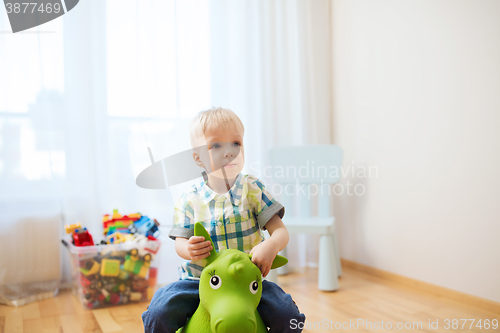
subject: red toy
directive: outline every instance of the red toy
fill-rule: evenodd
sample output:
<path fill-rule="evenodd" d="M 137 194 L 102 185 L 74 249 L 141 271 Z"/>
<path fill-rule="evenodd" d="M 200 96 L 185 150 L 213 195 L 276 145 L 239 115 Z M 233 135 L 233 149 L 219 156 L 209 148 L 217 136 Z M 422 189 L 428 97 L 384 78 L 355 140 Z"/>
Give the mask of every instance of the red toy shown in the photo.
<path fill-rule="evenodd" d="M 73 245 L 78 246 L 93 246 L 94 244 L 93 239 L 89 232 L 88 232 L 86 228 L 82 228 L 80 223 L 78 221 L 78 223 L 71 225 L 66 225 L 65 228 L 66 233 L 72 233 L 72 241 Z"/>
<path fill-rule="evenodd" d="M 82 228 L 84 229 L 76 229 L 73 234 L 73 244 L 76 246 L 93 246 L 94 244 L 93 239 L 89 232 L 88 232 L 86 228 Z"/>

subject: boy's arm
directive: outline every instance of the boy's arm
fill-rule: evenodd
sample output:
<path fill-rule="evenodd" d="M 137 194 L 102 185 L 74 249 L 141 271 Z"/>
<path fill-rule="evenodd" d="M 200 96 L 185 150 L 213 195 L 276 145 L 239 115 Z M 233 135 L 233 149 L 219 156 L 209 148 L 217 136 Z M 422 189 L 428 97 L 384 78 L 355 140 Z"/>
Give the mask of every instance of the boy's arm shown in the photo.
<path fill-rule="evenodd" d="M 178 255 L 183 258 L 187 260 L 200 260 L 205 258 L 209 256 L 212 249 L 211 242 L 209 241 L 205 241 L 205 238 L 202 236 L 193 236 L 188 239 L 181 237 L 175 237 L 175 249 Z"/>
<path fill-rule="evenodd" d="M 283 250 L 289 242 L 289 235 L 286 228 L 278 214 L 275 214 L 266 224 L 266 228 L 271 235 L 272 236 L 253 248 L 250 253 L 252 254 L 252 262 L 258 266 L 263 276 L 266 277 L 270 270 L 272 263 L 279 251 Z"/>
<path fill-rule="evenodd" d="M 288 243 L 289 239 L 289 234 L 282 220 L 277 213 L 266 223 L 265 226 L 271 236 L 271 237 L 264 241 L 267 242 L 273 243 L 274 248 L 277 249 L 276 254 L 280 251 L 284 249 Z"/>
<path fill-rule="evenodd" d="M 169 237 L 175 240 L 175 249 L 177 254 L 184 259 L 189 260 L 198 260 L 203 259 L 209 256 L 212 249 L 210 241 L 205 241 L 204 237 L 197 236 L 193 236 L 194 232 L 191 226 L 194 225 L 193 208 L 190 200 L 189 193 L 187 193 L 180 198 L 176 203 L 174 207 L 174 226 L 169 233 Z"/>

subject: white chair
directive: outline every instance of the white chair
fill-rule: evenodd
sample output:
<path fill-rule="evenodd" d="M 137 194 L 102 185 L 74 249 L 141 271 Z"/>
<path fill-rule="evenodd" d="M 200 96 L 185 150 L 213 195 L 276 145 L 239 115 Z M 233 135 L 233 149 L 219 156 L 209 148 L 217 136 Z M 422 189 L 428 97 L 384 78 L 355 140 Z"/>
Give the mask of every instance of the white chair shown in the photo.
<path fill-rule="evenodd" d="M 341 148 L 335 145 L 307 145 L 301 146 L 276 147 L 270 150 L 270 159 L 273 169 L 273 182 L 282 185 L 280 201 L 285 207 L 284 223 L 290 233 L 303 234 L 320 234 L 318 269 L 318 288 L 323 291 L 333 291 L 338 289 L 338 278 L 341 274 L 341 267 L 337 241 L 335 231 L 335 218 L 329 214 L 330 196 L 333 192 L 332 186 L 340 180 L 343 153 Z M 318 216 L 311 216 L 311 197 L 317 195 L 318 203 Z M 287 265 L 278 270 L 278 274 L 287 273 Z M 297 210 L 296 214 L 292 214 L 294 205 Z M 282 255 L 286 256 L 286 248 L 282 251 Z M 296 200 L 294 204 L 294 195 Z"/>

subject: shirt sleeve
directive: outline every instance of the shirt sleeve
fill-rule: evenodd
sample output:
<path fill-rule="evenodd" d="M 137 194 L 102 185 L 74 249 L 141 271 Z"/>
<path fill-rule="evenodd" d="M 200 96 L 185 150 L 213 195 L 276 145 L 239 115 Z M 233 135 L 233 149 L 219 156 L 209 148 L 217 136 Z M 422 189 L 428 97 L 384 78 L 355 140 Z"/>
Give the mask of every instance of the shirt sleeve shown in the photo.
<path fill-rule="evenodd" d="M 275 199 L 265 187 L 261 181 L 257 178 L 253 176 L 248 176 L 248 196 L 249 202 L 253 210 L 257 217 L 257 221 L 261 229 L 266 230 L 265 226 L 270 219 L 276 214 L 281 218 L 283 218 L 285 210 L 284 206 Z"/>
<path fill-rule="evenodd" d="M 186 195 L 183 195 L 177 202 L 174 207 L 173 222 L 173 227 L 170 231 L 168 236 L 174 240 L 178 237 L 189 238 L 194 235 L 194 211 L 188 200 Z"/>

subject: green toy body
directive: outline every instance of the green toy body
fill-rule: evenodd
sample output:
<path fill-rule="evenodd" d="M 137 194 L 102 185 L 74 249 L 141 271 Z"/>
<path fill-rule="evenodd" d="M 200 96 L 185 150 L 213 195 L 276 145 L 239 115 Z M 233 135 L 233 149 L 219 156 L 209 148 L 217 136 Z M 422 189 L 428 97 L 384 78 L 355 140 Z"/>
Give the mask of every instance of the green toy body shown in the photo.
<path fill-rule="evenodd" d="M 250 255 L 236 249 L 227 249 L 218 253 L 213 249 L 207 259 L 208 263 L 202 272 L 199 285 L 200 303 L 196 311 L 184 327 L 177 332 L 186 333 L 222 333 L 227 332 L 250 333 L 259 333 L 268 331 L 257 310 L 262 295 L 262 282 L 261 273 L 258 267 L 252 263 Z M 204 236 L 206 240 L 212 240 L 201 223 L 196 223 L 194 232 L 195 236 Z M 273 262 L 272 269 L 286 265 L 287 259 L 278 255 Z"/>

